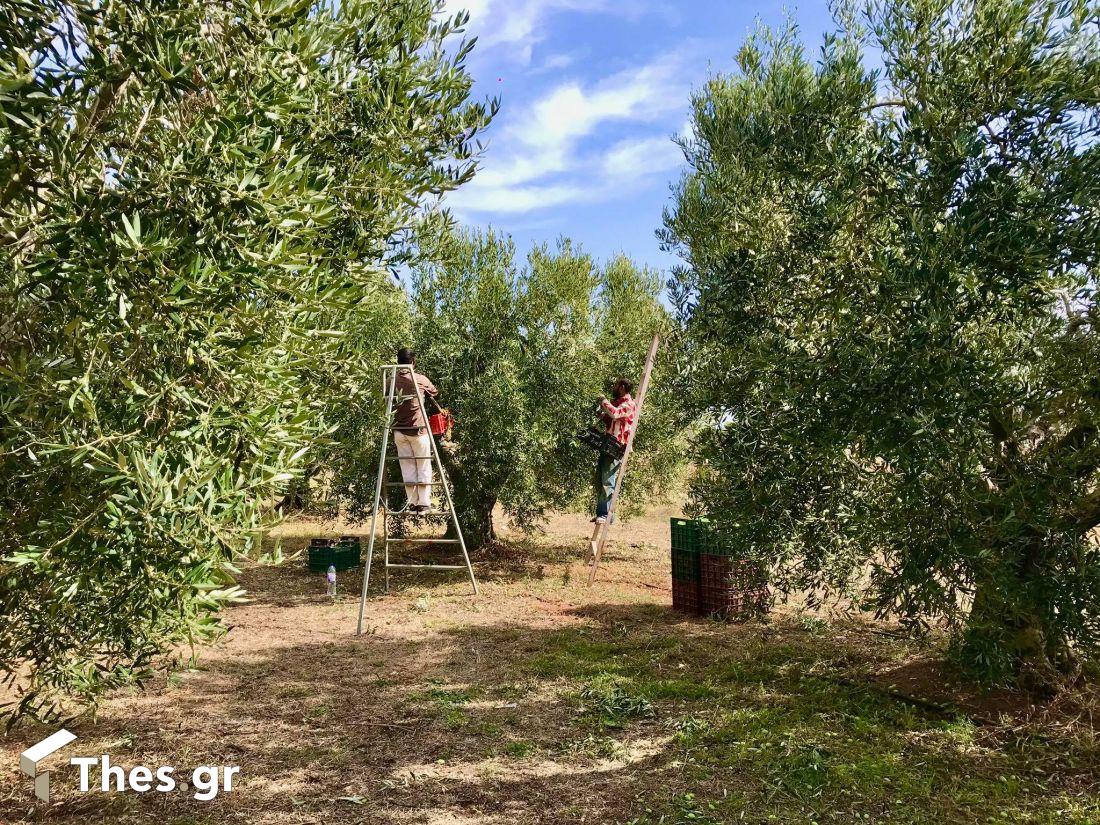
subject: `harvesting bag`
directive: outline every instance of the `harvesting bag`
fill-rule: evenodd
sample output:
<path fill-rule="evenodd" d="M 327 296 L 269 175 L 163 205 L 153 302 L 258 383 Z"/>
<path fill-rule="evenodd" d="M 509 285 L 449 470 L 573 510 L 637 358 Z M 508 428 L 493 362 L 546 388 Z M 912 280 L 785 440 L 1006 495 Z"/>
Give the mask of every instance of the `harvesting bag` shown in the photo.
<path fill-rule="evenodd" d="M 588 428 L 575 436 L 576 440 L 592 449 L 617 461 L 622 459 L 625 453 L 625 447 L 612 435 L 595 427 Z"/>
<path fill-rule="evenodd" d="M 602 426 L 589 426 L 586 430 L 582 431 L 574 436 L 575 440 L 595 451 L 615 461 L 621 460 L 625 453 L 625 445 L 622 444 Z M 594 414 L 603 418 L 601 405 L 597 404 L 593 409 Z"/>

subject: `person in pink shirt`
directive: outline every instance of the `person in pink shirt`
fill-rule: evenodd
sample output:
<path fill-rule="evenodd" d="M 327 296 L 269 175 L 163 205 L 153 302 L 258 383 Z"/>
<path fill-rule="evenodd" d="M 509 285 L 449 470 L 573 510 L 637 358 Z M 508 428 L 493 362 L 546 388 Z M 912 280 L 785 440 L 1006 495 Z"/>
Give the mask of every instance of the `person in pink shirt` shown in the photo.
<path fill-rule="evenodd" d="M 635 425 L 636 413 L 636 404 L 631 394 L 633 390 L 633 383 L 628 379 L 620 377 L 615 383 L 612 392 L 614 399 L 610 400 L 602 396 L 600 401 L 601 413 L 609 434 L 616 438 L 619 443 L 626 446 Z M 596 514 L 592 522 L 599 523 L 605 521 L 608 515 L 610 500 L 614 491 L 621 462 L 601 452 L 597 468 L 597 480 L 596 487 L 597 499 Z"/>

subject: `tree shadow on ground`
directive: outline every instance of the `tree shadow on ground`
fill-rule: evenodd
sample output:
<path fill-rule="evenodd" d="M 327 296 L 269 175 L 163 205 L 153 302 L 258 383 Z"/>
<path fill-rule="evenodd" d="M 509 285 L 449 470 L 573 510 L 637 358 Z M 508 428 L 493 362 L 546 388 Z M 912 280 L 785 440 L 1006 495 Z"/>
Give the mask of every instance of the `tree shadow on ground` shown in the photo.
<path fill-rule="evenodd" d="M 530 534 L 510 533 L 505 540 L 495 541 L 469 554 L 479 583 L 513 584 L 552 577 L 564 567 L 577 563 L 584 564 L 589 533 L 584 517 L 579 517 L 578 532 L 573 541 L 550 540 L 537 530 Z M 368 552 L 369 521 L 353 525 L 321 521 L 298 526 L 309 528 L 310 535 L 301 534 L 281 536 L 278 540 L 288 561 L 277 569 L 298 573 L 305 568 L 305 556 L 311 535 L 331 538 L 345 533 L 359 537 L 364 563 Z M 425 545 L 397 546 L 392 548 L 393 561 L 421 563 L 462 564 L 461 551 L 454 545 Z M 639 549 L 647 544 L 613 537 L 604 551 L 602 580 L 607 581 L 610 569 L 617 565 L 635 565 L 639 559 Z M 437 586 L 443 572 L 400 570 L 391 575 L 391 591 Z M 252 568 L 241 583 L 251 593 L 270 588 L 287 590 L 283 583 L 269 580 Z M 372 592 L 375 583 L 383 580 L 382 529 L 377 530 L 371 574 Z M 444 531 L 441 525 L 422 521 L 409 522 L 411 536 L 443 538 Z M 358 592 L 362 579 L 362 567 L 341 576 Z M 274 540 L 268 536 L 263 543 L 266 552 L 274 550 Z"/>
<path fill-rule="evenodd" d="M 13 793 L 0 802 L 0 820 L 67 822 L 370 822 L 618 822 L 667 815 L 670 822 L 775 821 L 974 821 L 1000 811 L 1008 821 L 1067 810 L 1061 821 L 1087 821 L 1087 800 L 1100 776 L 1095 750 L 1075 741 L 1012 740 L 1009 730 L 986 730 L 958 712 L 936 713 L 881 694 L 860 675 L 897 660 L 902 642 L 863 634 L 855 624 L 812 633 L 788 621 L 728 625 L 685 618 L 660 605 L 596 602 L 570 608 L 558 628 L 512 619 L 429 626 L 403 638 L 380 628 L 365 636 L 319 636 L 315 643 L 272 644 L 237 656 L 224 656 L 173 684 L 114 706 L 98 726 L 79 724 L 81 754 L 100 746 L 122 765 L 240 765 L 243 777 L 236 791 L 202 803 L 177 794 L 78 795 L 63 789 L 60 803 L 27 817 L 26 793 Z M 277 607 L 299 581 L 292 576 L 283 586 L 257 590 L 255 598 Z M 56 787 L 75 788 L 75 775 L 61 770 Z"/>

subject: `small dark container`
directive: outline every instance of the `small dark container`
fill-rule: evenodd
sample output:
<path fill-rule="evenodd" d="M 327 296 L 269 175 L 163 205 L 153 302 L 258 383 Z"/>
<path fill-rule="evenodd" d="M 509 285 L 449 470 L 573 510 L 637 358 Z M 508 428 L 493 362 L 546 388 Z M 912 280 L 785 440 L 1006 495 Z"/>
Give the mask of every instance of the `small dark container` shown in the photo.
<path fill-rule="evenodd" d="M 338 572 L 358 567 L 361 562 L 361 547 L 357 537 L 344 537 L 337 541 L 326 539 L 312 539 L 308 551 L 308 556 L 307 560 L 308 568 L 311 572 L 326 572 L 329 566 L 334 566 Z"/>

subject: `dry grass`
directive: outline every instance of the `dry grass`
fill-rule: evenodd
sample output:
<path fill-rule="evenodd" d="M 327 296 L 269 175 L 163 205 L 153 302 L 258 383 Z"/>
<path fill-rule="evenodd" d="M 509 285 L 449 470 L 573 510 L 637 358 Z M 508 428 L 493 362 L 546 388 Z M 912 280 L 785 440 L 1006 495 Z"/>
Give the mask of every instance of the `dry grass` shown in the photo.
<path fill-rule="evenodd" d="M 221 645 L 203 652 L 196 666 L 142 692 L 115 694 L 103 704 L 97 721 L 83 720 L 71 728 L 81 737 L 66 755 L 108 753 L 119 765 L 240 765 L 238 788 L 207 803 L 180 794 L 78 794 L 74 768 L 62 767 L 54 777 L 55 804 L 35 805 L 28 781 L 15 770 L 18 752 L 47 731 L 23 728 L 0 742 L 0 822 L 248 823 L 825 822 L 1099 822 L 1097 743 L 1091 721 L 1080 714 L 1032 725 L 1038 710 L 1019 697 L 970 697 L 935 667 L 935 652 L 887 634 L 869 623 L 822 617 L 809 621 L 785 608 L 764 623 L 736 626 L 682 618 L 669 610 L 667 512 L 616 526 L 598 585 L 588 589 L 582 557 L 588 524 L 578 516 L 557 516 L 538 540 L 514 536 L 476 563 L 483 594 L 473 599 L 460 575 L 400 573 L 390 594 L 368 602 L 368 633 L 354 636 L 359 579 L 344 574 L 336 601 L 325 598 L 323 577 L 307 573 L 300 558 L 280 567 L 252 566 L 241 577 L 253 600 L 226 612 L 231 630 Z M 346 524 L 297 523 L 280 530 L 288 552 L 302 548 L 308 536 L 348 532 Z M 889 695 L 893 684 L 940 694 L 921 706 Z"/>

